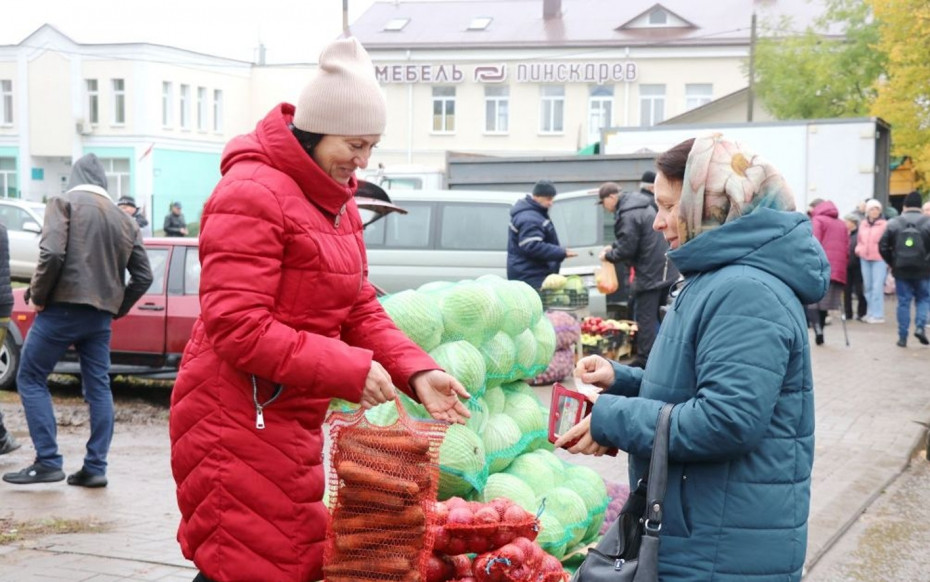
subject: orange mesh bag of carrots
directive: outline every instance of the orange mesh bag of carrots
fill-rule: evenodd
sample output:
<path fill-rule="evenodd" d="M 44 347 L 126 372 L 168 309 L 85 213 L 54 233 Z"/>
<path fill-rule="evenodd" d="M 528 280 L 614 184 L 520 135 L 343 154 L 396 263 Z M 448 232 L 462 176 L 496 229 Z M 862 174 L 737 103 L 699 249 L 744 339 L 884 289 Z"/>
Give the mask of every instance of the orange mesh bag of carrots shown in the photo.
<path fill-rule="evenodd" d="M 331 442 L 328 484 L 332 507 L 332 518 L 328 529 L 323 569 L 326 582 L 423 582 L 433 543 L 434 504 L 436 499 L 439 475 L 438 454 L 448 423 L 442 421 L 413 419 L 397 401 L 398 419 L 393 425 L 380 426 L 369 423 L 361 409 L 352 413 L 334 412 L 329 416 Z"/>

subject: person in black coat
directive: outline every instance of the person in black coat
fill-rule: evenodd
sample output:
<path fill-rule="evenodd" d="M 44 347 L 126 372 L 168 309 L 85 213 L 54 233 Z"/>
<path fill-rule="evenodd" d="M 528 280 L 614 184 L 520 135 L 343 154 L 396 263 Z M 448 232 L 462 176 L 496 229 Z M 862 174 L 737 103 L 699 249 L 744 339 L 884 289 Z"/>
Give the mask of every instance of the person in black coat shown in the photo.
<path fill-rule="evenodd" d="M 550 274 L 558 273 L 562 261 L 567 258 L 577 256 L 575 252 L 561 246 L 554 226 L 549 217 L 548 210 L 552 206 L 556 192 L 554 185 L 549 180 L 541 180 L 535 184 L 531 193 L 524 198 L 517 201 L 511 208 L 507 254 L 507 279 L 523 281 L 539 291 L 546 277 Z"/>
<path fill-rule="evenodd" d="M 10 268 L 10 259 L 8 233 L 6 227 L 0 224 L 0 346 L 4 342 L 14 302 L 12 291 Z M 2 413 L 0 413 L 0 455 L 9 453 L 21 447 L 21 445 L 6 428 L 3 423 Z"/>
<path fill-rule="evenodd" d="M 847 264 L 847 280 L 844 292 L 844 310 L 846 319 L 850 321 L 853 317 L 853 296 L 855 296 L 857 305 L 856 310 L 856 320 L 861 322 L 867 313 L 867 303 L 865 297 L 860 259 L 855 252 L 857 241 L 858 227 L 860 218 L 855 214 L 849 214 L 844 217 L 849 233 L 849 260 Z"/>
<path fill-rule="evenodd" d="M 669 289 L 679 277 L 677 269 L 667 258 L 668 245 L 662 234 L 653 229 L 656 212 L 654 199 L 639 192 L 621 192 L 615 183 L 605 183 L 599 190 L 599 201 L 608 211 L 617 213 L 614 225 L 616 239 L 612 245 L 603 248 L 599 257 L 613 263 L 626 263 L 634 269 L 632 292 L 634 307 L 634 317 L 638 328 L 635 339 L 636 355 L 632 365 L 644 368 L 657 334 L 660 310 L 667 300 Z"/>
<path fill-rule="evenodd" d="M 179 201 L 175 201 L 171 205 L 169 213 L 165 217 L 163 227 L 166 237 L 182 237 L 187 236 L 188 232 L 185 219 L 182 210 L 182 206 Z"/>

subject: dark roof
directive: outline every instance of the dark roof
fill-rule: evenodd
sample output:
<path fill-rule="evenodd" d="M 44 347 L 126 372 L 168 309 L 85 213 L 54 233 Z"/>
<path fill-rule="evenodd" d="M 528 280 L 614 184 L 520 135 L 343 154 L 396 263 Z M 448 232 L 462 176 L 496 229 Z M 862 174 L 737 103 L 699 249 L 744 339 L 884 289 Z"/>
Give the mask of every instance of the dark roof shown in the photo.
<path fill-rule="evenodd" d="M 629 46 L 662 44 L 695 45 L 748 44 L 752 13 L 755 6 L 760 28 L 767 23 L 775 24 L 779 14 L 792 17 L 791 29 L 801 33 L 823 11 L 822 0 L 717 0 L 713 2 L 684 0 L 561 0 L 561 17 L 547 20 L 543 17 L 543 0 L 462 0 L 441 2 L 392 0 L 375 2 L 349 29 L 368 49 L 491 47 Z M 638 18 L 646 18 L 655 8 L 664 9 L 672 26 L 632 27 Z M 490 24 L 482 30 L 467 30 L 474 18 L 492 18 Z M 400 30 L 386 31 L 384 26 L 393 19 L 410 19 Z"/>

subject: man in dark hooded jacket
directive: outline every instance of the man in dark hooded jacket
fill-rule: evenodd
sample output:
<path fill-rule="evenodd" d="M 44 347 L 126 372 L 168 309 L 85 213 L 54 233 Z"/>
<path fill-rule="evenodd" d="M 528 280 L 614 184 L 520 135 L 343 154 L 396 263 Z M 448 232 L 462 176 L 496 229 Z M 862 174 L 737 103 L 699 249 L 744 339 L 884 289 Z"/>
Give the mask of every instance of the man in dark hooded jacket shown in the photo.
<path fill-rule="evenodd" d="M 668 244 L 662 234 L 652 228 L 656 213 L 654 199 L 640 192 L 622 192 L 615 183 L 605 183 L 599 190 L 599 204 L 603 204 L 607 212 L 615 212 L 614 230 L 617 240 L 602 250 L 600 257 L 612 263 L 626 263 L 634 269 L 632 295 L 634 314 L 638 329 L 635 337 L 636 355 L 631 365 L 644 368 L 657 334 L 660 309 L 666 302 L 670 287 L 679 277 L 678 271 L 667 259 Z"/>
<path fill-rule="evenodd" d="M 147 290 L 154 278 L 137 224 L 116 205 L 106 190 L 107 182 L 103 166 L 94 154 L 87 154 L 74 163 L 66 193 L 48 200 L 40 244 L 39 260 L 25 297 L 27 302 L 31 301 L 37 314 L 23 345 L 17 383 L 36 456 L 33 464 L 18 472 L 6 473 L 2 480 L 19 485 L 64 481 L 63 460 L 57 445 L 55 415 L 46 379 L 69 346 L 74 345 L 79 355 L 84 396 L 90 411 L 90 433 L 82 468 L 67 477 L 69 486 L 106 487 L 107 456 L 114 429 L 114 413 L 109 381 L 111 324 L 114 318 L 122 317 Z M 131 279 L 125 281 L 127 270 Z"/>
<path fill-rule="evenodd" d="M 507 265 L 507 278 L 511 280 L 521 280 L 539 291 L 544 280 L 549 274 L 558 273 L 561 263 L 565 258 L 577 256 L 575 252 L 561 246 L 553 224 L 549 218 L 548 211 L 553 203 L 556 192 L 554 185 L 549 180 L 541 180 L 535 184 L 531 193 L 513 205 L 510 212 Z"/>

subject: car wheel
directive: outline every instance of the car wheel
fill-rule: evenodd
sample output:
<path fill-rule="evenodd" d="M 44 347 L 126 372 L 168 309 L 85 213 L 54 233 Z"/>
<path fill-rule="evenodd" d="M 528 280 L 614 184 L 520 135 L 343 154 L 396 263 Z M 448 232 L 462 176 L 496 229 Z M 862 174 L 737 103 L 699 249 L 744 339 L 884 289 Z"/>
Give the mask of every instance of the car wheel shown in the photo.
<path fill-rule="evenodd" d="M 8 332 L 0 348 L 0 390 L 14 390 L 16 377 L 20 360 L 20 349 Z"/>

